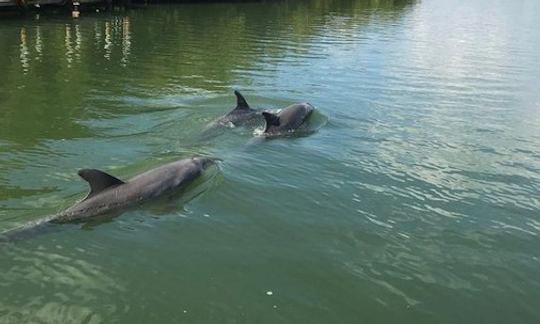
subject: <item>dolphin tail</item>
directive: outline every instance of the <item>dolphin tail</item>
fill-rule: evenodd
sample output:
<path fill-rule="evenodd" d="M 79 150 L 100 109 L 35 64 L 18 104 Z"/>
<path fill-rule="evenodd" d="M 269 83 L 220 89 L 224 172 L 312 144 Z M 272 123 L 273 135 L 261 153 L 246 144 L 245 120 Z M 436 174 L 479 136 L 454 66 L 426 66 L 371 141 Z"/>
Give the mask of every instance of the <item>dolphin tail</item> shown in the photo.
<path fill-rule="evenodd" d="M 29 222 L 12 229 L 10 229 L 0 233 L 0 243 L 6 243 L 19 241 L 27 239 L 45 233 L 58 231 L 59 227 L 50 222 L 57 216 L 55 215 L 51 215 L 44 218 L 32 221 Z"/>

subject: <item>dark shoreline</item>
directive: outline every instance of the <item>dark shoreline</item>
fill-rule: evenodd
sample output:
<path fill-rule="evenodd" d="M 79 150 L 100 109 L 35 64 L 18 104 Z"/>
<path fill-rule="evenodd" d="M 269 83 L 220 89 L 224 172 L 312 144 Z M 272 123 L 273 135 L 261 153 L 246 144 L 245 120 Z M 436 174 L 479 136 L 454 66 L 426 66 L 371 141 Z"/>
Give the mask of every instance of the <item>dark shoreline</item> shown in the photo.
<path fill-rule="evenodd" d="M 189 4 L 226 3 L 274 2 L 280 0 L 4 0 L 0 0 L 0 18 L 18 16 L 16 15 L 24 16 L 28 14 L 40 13 L 55 14 L 68 14 L 75 10 L 80 11 L 82 15 L 86 12 L 103 11 L 115 11 L 127 8 L 143 8 L 155 5 L 180 4 L 184 3 Z M 77 8 L 73 5 L 78 3 Z"/>

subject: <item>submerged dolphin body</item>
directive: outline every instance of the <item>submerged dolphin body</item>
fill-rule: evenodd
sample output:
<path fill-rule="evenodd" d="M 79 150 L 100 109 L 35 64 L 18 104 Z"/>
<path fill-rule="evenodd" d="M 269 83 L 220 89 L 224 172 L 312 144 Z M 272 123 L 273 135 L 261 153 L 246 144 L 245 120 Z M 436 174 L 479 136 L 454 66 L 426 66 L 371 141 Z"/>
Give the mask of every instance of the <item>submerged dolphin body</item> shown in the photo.
<path fill-rule="evenodd" d="M 88 182 L 90 186 L 90 191 L 86 198 L 64 211 L 52 217 L 48 222 L 61 223 L 84 219 L 109 212 L 121 210 L 149 200 L 173 194 L 185 187 L 199 177 L 211 161 L 203 156 L 180 160 L 157 167 L 141 174 L 125 182 L 104 172 L 93 169 L 83 169 L 78 172 L 79 176 Z"/>
<path fill-rule="evenodd" d="M 308 103 L 299 103 L 286 107 L 278 113 L 262 112 L 262 114 L 266 121 L 266 125 L 263 134 L 268 135 L 277 135 L 287 133 L 296 130 L 305 123 L 312 113 L 314 109 L 314 107 Z"/>
<path fill-rule="evenodd" d="M 231 111 L 218 119 L 216 123 L 223 125 L 233 124 L 234 126 L 238 126 L 250 122 L 254 122 L 258 120 L 262 122 L 262 118 L 261 111 L 251 108 L 245 99 L 240 92 L 234 90 L 237 100 L 237 106 Z"/>

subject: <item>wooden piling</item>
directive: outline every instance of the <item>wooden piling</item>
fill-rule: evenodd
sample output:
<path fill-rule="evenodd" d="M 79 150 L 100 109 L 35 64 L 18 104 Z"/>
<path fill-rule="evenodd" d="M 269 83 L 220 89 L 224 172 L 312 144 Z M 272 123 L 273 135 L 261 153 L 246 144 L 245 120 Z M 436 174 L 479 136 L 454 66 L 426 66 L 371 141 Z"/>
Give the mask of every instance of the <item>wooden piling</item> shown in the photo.
<path fill-rule="evenodd" d="M 80 4 L 78 1 L 79 0 L 72 0 L 72 18 L 79 18 L 80 14 L 79 8 Z"/>
<path fill-rule="evenodd" d="M 26 14 L 28 10 L 28 6 L 26 0 L 16 0 L 16 4 L 19 9 L 19 10 L 22 14 Z"/>

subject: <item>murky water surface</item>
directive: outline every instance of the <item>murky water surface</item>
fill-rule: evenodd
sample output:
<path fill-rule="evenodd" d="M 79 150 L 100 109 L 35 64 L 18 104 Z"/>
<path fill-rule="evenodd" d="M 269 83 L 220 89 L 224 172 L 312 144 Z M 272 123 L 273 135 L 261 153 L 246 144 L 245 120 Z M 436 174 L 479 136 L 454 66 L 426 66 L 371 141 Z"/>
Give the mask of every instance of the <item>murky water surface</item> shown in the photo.
<path fill-rule="evenodd" d="M 88 186 L 76 174 L 79 168 L 99 168 L 124 179 L 173 159 L 202 154 L 222 159 L 219 170 L 200 196 L 169 206 L 151 205 L 131 210 L 118 217 L 85 224 L 71 224 L 20 241 L 0 245 L 0 323 L 538 323 L 540 319 L 540 91 L 540 2 L 533 0 L 515 1 L 340 1 L 322 0 L 232 4 L 193 4 L 154 7 L 112 14 L 84 14 L 77 22 L 61 15 L 0 20 L 0 232 L 60 211 L 84 196 Z M 274 109 L 305 100 L 317 107 L 322 122 L 315 134 L 268 140 L 255 136 L 251 127 L 223 129 L 208 136 L 200 136 L 207 125 L 234 107 L 233 89 L 240 89 L 254 107 Z"/>

